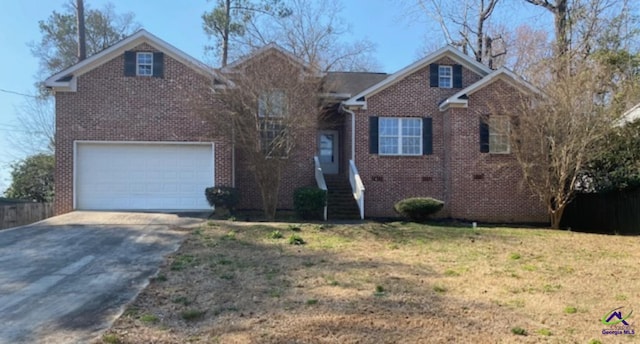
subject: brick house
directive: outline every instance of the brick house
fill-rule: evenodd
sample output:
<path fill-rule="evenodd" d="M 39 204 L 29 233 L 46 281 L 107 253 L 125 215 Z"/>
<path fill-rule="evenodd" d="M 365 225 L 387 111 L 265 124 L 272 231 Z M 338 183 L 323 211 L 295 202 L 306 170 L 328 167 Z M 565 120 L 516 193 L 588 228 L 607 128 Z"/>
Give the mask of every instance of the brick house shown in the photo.
<path fill-rule="evenodd" d="M 205 187 L 213 185 L 234 185 L 241 191 L 243 208 L 261 208 L 252 177 L 231 143 L 198 113 L 198 109 L 216 106 L 213 92 L 232 83 L 233 75 L 256 59 L 271 59 L 276 63 L 287 63 L 303 72 L 313 72 L 325 78 L 328 89 L 324 96 L 333 100 L 327 115 L 318 119 L 316 128 L 295 156 L 282 184 L 278 204 L 283 209 L 291 209 L 294 188 L 310 184 L 327 185 L 330 193 L 329 217 L 349 216 L 394 217 L 393 204 L 404 197 L 428 196 L 444 200 L 446 205 L 439 216 L 482 221 L 506 222 L 545 221 L 546 215 L 539 202 L 521 187 L 521 178 L 509 152 L 508 137 L 499 128 L 508 128 L 509 122 L 500 116 L 490 116 L 492 103 L 514 92 L 530 92 L 533 88 L 506 69 L 491 70 L 450 47 L 445 47 L 393 74 L 336 72 L 320 73 L 276 45 L 269 45 L 221 69 L 210 68 L 146 31 L 142 30 L 111 47 L 47 79 L 44 83 L 56 93 L 56 213 L 60 214 L 77 209 L 123 209 L 192 210 L 209 208 L 202 193 Z M 346 204 L 353 207 L 354 213 L 343 213 Z"/>

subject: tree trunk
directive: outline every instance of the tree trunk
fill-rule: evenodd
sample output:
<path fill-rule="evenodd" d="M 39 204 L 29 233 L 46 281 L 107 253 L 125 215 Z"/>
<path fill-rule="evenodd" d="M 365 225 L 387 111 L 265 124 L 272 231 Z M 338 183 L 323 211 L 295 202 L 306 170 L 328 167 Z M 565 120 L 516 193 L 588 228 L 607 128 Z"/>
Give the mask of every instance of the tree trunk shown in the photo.
<path fill-rule="evenodd" d="M 267 220 L 271 220 L 275 219 L 281 178 L 281 166 L 269 166 L 274 164 L 268 163 L 256 168 L 256 177 L 259 189 L 260 189 L 263 206 L 264 215 Z"/>
<path fill-rule="evenodd" d="M 231 22 L 231 0 L 226 0 L 225 5 L 225 14 L 226 16 L 224 25 L 224 30 L 222 40 L 222 56 L 221 67 L 225 67 L 227 64 L 228 57 L 229 41 Z"/>
<path fill-rule="evenodd" d="M 569 43 L 568 12 L 568 0 L 557 0 L 557 3 L 555 7 L 554 18 L 556 41 L 557 56 L 560 57 L 564 56 L 569 50 Z"/>
<path fill-rule="evenodd" d="M 553 209 L 549 208 L 550 209 L 549 211 L 551 228 L 556 229 L 560 229 L 560 225 L 564 211 L 566 207 L 566 204 L 561 204 L 557 209 Z"/>
<path fill-rule="evenodd" d="M 76 0 L 77 12 L 77 22 L 78 56 L 78 62 L 82 61 L 82 60 L 86 59 L 86 37 L 84 9 L 84 5 L 83 0 Z"/>

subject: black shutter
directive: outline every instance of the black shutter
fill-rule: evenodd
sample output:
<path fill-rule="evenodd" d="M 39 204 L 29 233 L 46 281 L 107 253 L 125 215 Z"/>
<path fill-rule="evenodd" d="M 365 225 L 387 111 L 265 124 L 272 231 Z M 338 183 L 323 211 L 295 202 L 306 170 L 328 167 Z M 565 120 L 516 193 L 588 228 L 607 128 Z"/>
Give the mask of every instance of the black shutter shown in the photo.
<path fill-rule="evenodd" d="M 370 116 L 369 119 L 369 136 L 370 154 L 378 154 L 379 136 L 379 131 L 378 120 L 379 118 L 375 116 Z"/>
<path fill-rule="evenodd" d="M 437 64 L 430 64 L 430 87 L 438 87 L 439 85 L 439 65 Z"/>
<path fill-rule="evenodd" d="M 462 67 L 463 66 L 455 64 L 457 65 L 453 65 L 452 72 L 453 70 L 453 88 L 462 88 Z"/>
<path fill-rule="evenodd" d="M 486 118 L 480 118 L 480 152 L 483 153 L 488 153 L 489 151 L 489 125 Z"/>
<path fill-rule="evenodd" d="M 163 60 L 164 54 L 161 52 L 155 52 L 157 53 L 153 53 L 153 77 L 163 78 L 164 74 L 164 58 Z"/>
<path fill-rule="evenodd" d="M 124 56 L 124 75 L 127 76 L 136 76 L 136 52 L 132 51 L 125 51 Z"/>
<path fill-rule="evenodd" d="M 423 141 L 423 155 L 431 155 L 433 152 L 433 143 L 432 118 L 428 117 L 423 119 L 422 137 Z"/>

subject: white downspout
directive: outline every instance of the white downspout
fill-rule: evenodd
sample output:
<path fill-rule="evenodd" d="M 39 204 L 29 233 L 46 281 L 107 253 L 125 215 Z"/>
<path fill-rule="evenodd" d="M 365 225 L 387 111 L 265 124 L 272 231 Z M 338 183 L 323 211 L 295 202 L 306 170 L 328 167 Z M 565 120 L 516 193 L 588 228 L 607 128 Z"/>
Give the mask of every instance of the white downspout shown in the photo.
<path fill-rule="evenodd" d="M 341 103 L 340 108 L 341 110 L 351 115 L 351 161 L 352 159 L 355 163 L 355 135 L 356 131 L 355 126 L 355 113 L 343 106 L 345 105 Z"/>

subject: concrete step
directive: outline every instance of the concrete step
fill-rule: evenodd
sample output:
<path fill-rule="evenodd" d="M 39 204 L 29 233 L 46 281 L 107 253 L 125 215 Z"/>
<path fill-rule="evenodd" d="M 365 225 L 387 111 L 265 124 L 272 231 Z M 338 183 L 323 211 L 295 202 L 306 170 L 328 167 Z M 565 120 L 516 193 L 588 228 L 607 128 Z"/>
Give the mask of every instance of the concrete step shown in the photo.
<path fill-rule="evenodd" d="M 328 191 L 328 219 L 354 220 L 359 219 L 360 215 L 358 207 L 352 193 L 352 189 L 348 179 L 346 176 L 336 175 L 325 175 L 325 179 Z"/>

